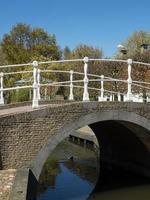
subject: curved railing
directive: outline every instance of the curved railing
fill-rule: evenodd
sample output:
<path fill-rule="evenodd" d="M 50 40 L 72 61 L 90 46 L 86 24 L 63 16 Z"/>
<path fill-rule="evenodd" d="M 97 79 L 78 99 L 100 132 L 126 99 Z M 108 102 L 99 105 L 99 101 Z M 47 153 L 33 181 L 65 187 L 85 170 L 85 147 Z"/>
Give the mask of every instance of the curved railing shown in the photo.
<path fill-rule="evenodd" d="M 83 59 L 62 60 L 56 61 L 47 61 L 41 62 L 33 61 L 33 63 L 9 65 L 0 66 L 1 71 L 0 76 L 0 104 L 3 105 L 4 103 L 4 97 L 3 92 L 14 90 L 27 89 L 33 90 L 32 105 L 33 108 L 37 108 L 39 105 L 39 101 L 41 98 L 41 88 L 45 86 L 45 88 L 50 86 L 57 87 L 63 86 L 69 88 L 69 95 L 68 100 L 74 100 L 74 88 L 79 88 L 83 89 L 83 93 L 82 100 L 85 101 L 90 101 L 89 92 L 91 90 L 98 91 L 98 101 L 104 101 L 108 100 L 108 93 L 109 95 L 109 100 L 114 101 L 114 95 L 118 95 L 118 100 L 121 101 L 121 100 L 126 101 L 149 102 L 150 88 L 150 82 L 145 81 L 141 80 L 132 80 L 132 65 L 142 65 L 142 67 L 150 67 L 150 64 L 141 62 L 133 61 L 130 59 L 126 60 L 104 59 L 89 59 L 87 56 Z M 96 74 L 88 73 L 88 64 L 91 62 L 107 62 L 122 63 L 127 64 L 127 80 L 121 79 L 117 79 L 112 77 L 106 76 L 100 74 Z M 21 74 L 33 74 L 30 80 L 30 84 L 21 86 L 3 87 L 4 78 L 8 76 L 10 77 Z M 67 63 L 79 63 L 77 62 L 83 63 L 83 72 L 75 71 L 73 67 L 72 70 L 66 71 L 68 70 L 40 69 L 40 66 L 44 64 L 53 64 L 58 63 L 56 64 Z M 69 80 L 55 82 L 47 83 L 42 83 L 41 80 L 43 74 L 51 74 L 49 73 L 62 74 L 69 74 Z M 114 83 L 112 82 L 127 84 L 127 91 L 121 92 L 113 91 L 105 88 L 105 83 L 109 83 Z M 23 70 L 20 71 L 4 72 L 9 68 L 15 68 L 19 67 L 19 70 L 22 66 Z M 145 90 L 147 94 L 148 94 L 146 98 L 140 97 L 141 90 Z M 91 82 L 100 83 L 98 87 L 89 86 Z M 132 89 L 133 86 L 140 89 L 133 95 Z M 74 81 L 74 76 L 80 75 L 80 79 Z M 33 66 L 33 70 L 26 70 L 30 67 Z M 81 78 L 82 75 L 82 80 Z M 31 99 L 31 94 L 30 97 Z"/>

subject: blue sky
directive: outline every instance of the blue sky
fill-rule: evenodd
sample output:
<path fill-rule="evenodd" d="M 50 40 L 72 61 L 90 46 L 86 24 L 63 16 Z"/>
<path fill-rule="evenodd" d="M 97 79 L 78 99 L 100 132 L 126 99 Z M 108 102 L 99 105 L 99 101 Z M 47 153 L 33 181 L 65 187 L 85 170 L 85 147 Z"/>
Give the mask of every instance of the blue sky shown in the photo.
<path fill-rule="evenodd" d="M 19 22 L 29 24 L 34 27 L 40 27 L 47 31 L 50 34 L 54 33 L 56 35 L 58 43 L 62 48 L 68 46 L 72 49 L 76 47 L 79 44 L 85 44 L 92 45 L 96 47 L 102 48 L 106 56 L 111 56 L 115 53 L 117 44 L 121 43 L 123 41 L 130 35 L 135 31 L 141 30 L 150 31 L 150 0 L 112 0 L 114 1 L 108 0 L 39 0 L 0 0 L 0 39 L 2 39 L 3 34 L 8 32 L 11 30 L 12 26 Z"/>

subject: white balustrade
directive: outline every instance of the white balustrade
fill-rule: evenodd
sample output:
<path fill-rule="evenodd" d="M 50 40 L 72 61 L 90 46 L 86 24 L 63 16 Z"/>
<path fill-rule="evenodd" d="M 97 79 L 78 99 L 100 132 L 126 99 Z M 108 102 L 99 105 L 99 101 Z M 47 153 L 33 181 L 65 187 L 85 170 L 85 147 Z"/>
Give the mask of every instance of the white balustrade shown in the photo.
<path fill-rule="evenodd" d="M 84 88 L 83 97 L 83 101 L 86 101 L 84 102 L 89 101 L 88 85 L 88 79 L 87 75 L 88 67 L 88 61 L 89 61 L 88 57 L 84 57 L 84 77 L 83 82 L 84 80 Z"/>
<path fill-rule="evenodd" d="M 128 85 L 127 97 L 127 101 L 132 101 L 132 88 L 131 90 L 132 84 L 131 72 L 132 68 L 132 59 L 128 59 L 127 61 L 128 65 L 128 81 L 127 79 Z"/>
<path fill-rule="evenodd" d="M 4 75 L 2 71 L 0 74 L 0 105 L 3 105 L 4 103 L 3 90 L 3 77 Z"/>
<path fill-rule="evenodd" d="M 38 92 L 37 90 L 38 94 L 38 100 L 42 99 L 41 98 L 40 91 L 40 69 L 37 69 L 37 80 L 38 90 L 37 88 Z"/>
<path fill-rule="evenodd" d="M 117 96 L 118 96 L 118 100 L 120 103 L 121 100 L 121 96 L 119 92 Z"/>
<path fill-rule="evenodd" d="M 29 100 L 32 100 L 32 88 L 30 88 L 29 93 Z"/>
<path fill-rule="evenodd" d="M 132 78 L 131 71 L 132 73 L 132 63 L 135 64 L 140 64 L 145 65 L 150 68 L 150 64 L 146 63 L 135 62 L 130 59 L 126 60 L 128 61 L 123 60 L 103 59 L 89 59 L 88 57 L 84 57 L 84 59 L 67 60 L 55 61 L 51 61 L 41 62 L 33 61 L 33 63 L 10 65 L 0 66 L 0 68 L 18 67 L 22 67 L 29 66 L 33 65 L 33 85 L 13 86 L 12 86 L 8 88 L 3 88 L 3 79 L 6 75 L 10 77 L 16 74 L 19 74 L 32 73 L 32 71 L 19 71 L 15 70 L 14 72 L 10 71 L 6 73 L 1 72 L 0 75 L 0 105 L 4 105 L 4 101 L 3 92 L 5 91 L 18 90 L 28 88 L 30 89 L 29 98 L 31 99 L 32 97 L 32 107 L 34 108 L 38 108 L 39 106 L 39 100 L 41 99 L 40 92 L 41 87 L 45 87 L 45 98 L 44 96 L 45 100 L 47 96 L 47 87 L 51 85 L 52 86 L 56 86 L 56 87 L 60 86 L 69 87 L 70 91 L 68 99 L 70 100 L 74 100 L 74 96 L 73 89 L 76 88 L 82 88 L 84 89 L 83 94 L 83 101 L 86 102 L 90 100 L 89 97 L 89 90 L 101 91 L 100 92 L 98 99 L 98 101 L 110 101 L 114 101 L 114 95 L 118 95 L 118 101 L 122 101 L 123 100 L 125 101 L 144 102 L 141 92 L 143 88 L 146 90 L 147 94 L 146 102 L 150 102 L 150 98 L 147 97 L 150 96 L 150 82 L 147 82 L 140 80 L 133 81 Z M 44 72 L 47 73 L 51 72 L 54 73 L 64 73 L 68 74 L 68 71 L 56 70 L 48 69 L 50 70 L 42 70 L 38 69 L 38 65 L 46 64 L 51 63 L 80 62 L 84 61 L 84 73 L 78 72 L 71 70 L 70 71 L 70 80 L 68 81 L 62 81 L 55 83 L 56 84 L 52 83 L 41 84 L 40 81 L 41 74 Z M 88 62 L 102 61 L 118 62 L 127 63 L 128 65 L 128 79 L 126 80 L 116 79 L 102 75 L 101 76 L 97 74 L 88 74 Z M 108 81 L 111 82 L 116 81 L 124 83 L 127 82 L 128 89 L 126 93 L 127 94 L 118 94 L 114 91 L 104 90 L 104 81 Z M 90 80 L 91 81 L 99 81 L 100 78 L 101 88 L 93 88 L 88 86 Z M 73 80 L 73 74 L 84 75 L 84 78 L 81 80 Z M 139 92 L 135 91 L 138 93 L 132 93 L 132 85 L 134 85 L 139 88 Z M 84 82 L 84 86 L 73 84 L 76 83 L 81 83 Z M 104 91 L 107 95 L 104 96 Z M 33 88 L 33 96 L 32 93 L 31 88 L 32 90 Z M 123 99 L 121 98 L 124 97 Z"/>
<path fill-rule="evenodd" d="M 101 83 L 100 96 L 98 97 L 98 101 L 104 101 L 104 75 L 101 75 Z"/>
<path fill-rule="evenodd" d="M 38 62 L 37 61 L 33 61 L 33 76 L 34 80 L 33 85 L 33 97 L 32 104 L 32 108 L 38 108 L 39 107 L 38 96 L 39 98 L 38 93 L 38 87 L 37 74 Z"/>
<path fill-rule="evenodd" d="M 44 98 L 46 101 L 47 97 L 47 87 L 45 87 L 44 92 Z"/>
<path fill-rule="evenodd" d="M 69 100 L 74 100 L 73 89 L 73 70 L 70 70 L 70 89 Z"/>

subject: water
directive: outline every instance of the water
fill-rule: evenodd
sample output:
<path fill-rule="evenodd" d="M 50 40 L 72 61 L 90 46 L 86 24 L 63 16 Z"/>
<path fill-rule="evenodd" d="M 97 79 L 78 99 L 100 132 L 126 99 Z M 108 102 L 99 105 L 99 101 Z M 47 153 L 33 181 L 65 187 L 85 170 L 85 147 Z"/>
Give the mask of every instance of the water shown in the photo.
<path fill-rule="evenodd" d="M 99 168 L 98 155 L 94 151 L 69 142 L 70 141 L 64 141 L 60 143 L 48 159 L 46 163 L 41 174 L 39 188 L 38 186 L 37 200 L 87 200 L 121 200 L 150 200 L 150 180 L 147 178 L 141 177 L 128 172 L 123 171 L 115 167 L 109 166 L 105 163 L 101 163 L 100 174 L 99 173 Z M 73 155 L 73 159 L 67 159 L 72 157 Z"/>
<path fill-rule="evenodd" d="M 63 163 L 60 163 L 59 165 L 61 172 L 57 177 L 56 179 L 55 186 L 50 186 L 44 193 L 40 195 L 38 199 L 41 200 L 46 200 L 50 198 L 53 199 L 60 200 L 73 200 L 77 199 L 80 200 L 87 199 L 88 195 L 88 193 L 92 192 L 93 186 L 92 188 L 92 184 L 90 184 L 90 182 L 84 180 L 78 176 L 73 172 L 66 167 Z"/>

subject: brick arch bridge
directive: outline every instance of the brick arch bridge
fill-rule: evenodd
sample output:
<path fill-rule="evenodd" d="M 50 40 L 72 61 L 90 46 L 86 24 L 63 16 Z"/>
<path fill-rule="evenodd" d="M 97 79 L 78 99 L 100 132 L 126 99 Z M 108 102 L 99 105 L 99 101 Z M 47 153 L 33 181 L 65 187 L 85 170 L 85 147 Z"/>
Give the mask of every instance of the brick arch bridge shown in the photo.
<path fill-rule="evenodd" d="M 119 163 L 128 168 L 129 166 L 134 169 L 136 169 L 150 175 L 149 171 L 150 163 L 150 158 L 149 154 L 150 148 L 150 105 L 146 104 L 127 102 L 71 102 L 73 103 L 49 104 L 41 105 L 38 109 L 34 110 L 29 106 L 23 106 L 15 108 L 6 108 L 0 111 L 0 164 L 2 169 L 13 168 L 31 168 L 36 178 L 38 179 L 44 163 L 48 156 L 59 142 L 79 128 L 88 125 L 93 129 L 99 141 L 101 147 L 102 156 L 109 162 Z"/>

